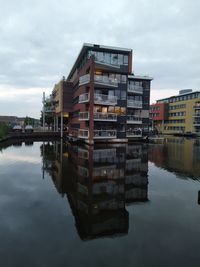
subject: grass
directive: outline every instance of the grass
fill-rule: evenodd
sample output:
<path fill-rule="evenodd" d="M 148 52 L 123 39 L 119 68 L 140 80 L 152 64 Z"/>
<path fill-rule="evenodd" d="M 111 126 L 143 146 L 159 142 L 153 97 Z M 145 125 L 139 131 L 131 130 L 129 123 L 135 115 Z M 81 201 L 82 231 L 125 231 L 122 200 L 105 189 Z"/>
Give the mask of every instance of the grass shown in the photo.
<path fill-rule="evenodd" d="M 4 123 L 0 123 L 0 139 L 2 139 L 6 137 L 7 137 L 9 130 L 9 126 Z"/>

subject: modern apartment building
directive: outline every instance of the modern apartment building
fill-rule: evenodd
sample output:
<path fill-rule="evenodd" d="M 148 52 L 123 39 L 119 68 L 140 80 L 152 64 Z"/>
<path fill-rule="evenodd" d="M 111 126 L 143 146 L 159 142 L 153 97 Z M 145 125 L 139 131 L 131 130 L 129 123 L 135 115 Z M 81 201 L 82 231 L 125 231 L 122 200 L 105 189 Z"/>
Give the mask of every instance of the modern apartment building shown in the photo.
<path fill-rule="evenodd" d="M 185 90 L 181 90 L 178 95 L 172 96 L 168 98 L 157 100 L 157 103 L 150 105 L 150 117 L 152 121 L 154 127 L 157 128 L 158 132 L 165 134 L 186 133 L 193 133 L 200 134 L 200 91 Z"/>
<path fill-rule="evenodd" d="M 67 111 L 68 122 L 67 124 L 70 136 L 82 139 L 91 144 L 100 141 L 110 141 L 125 142 L 140 138 L 148 134 L 149 126 L 149 109 L 150 85 L 152 78 L 145 76 L 137 76 L 132 73 L 132 50 L 130 49 L 112 47 L 89 44 L 84 44 L 65 82 L 68 86 L 68 100 L 63 106 Z M 58 99 L 54 102 L 61 103 Z"/>

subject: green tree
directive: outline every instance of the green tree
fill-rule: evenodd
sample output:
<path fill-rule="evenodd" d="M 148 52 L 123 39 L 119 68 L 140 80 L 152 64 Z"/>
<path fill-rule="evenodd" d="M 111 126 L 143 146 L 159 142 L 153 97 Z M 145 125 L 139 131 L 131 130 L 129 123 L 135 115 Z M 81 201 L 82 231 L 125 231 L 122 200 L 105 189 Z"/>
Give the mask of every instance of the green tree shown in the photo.
<path fill-rule="evenodd" d="M 45 113 L 45 122 L 48 126 L 48 128 L 52 125 L 53 125 L 54 120 L 52 115 L 47 113 Z M 43 111 L 41 111 L 41 118 L 40 116 L 41 125 L 43 125 Z"/>

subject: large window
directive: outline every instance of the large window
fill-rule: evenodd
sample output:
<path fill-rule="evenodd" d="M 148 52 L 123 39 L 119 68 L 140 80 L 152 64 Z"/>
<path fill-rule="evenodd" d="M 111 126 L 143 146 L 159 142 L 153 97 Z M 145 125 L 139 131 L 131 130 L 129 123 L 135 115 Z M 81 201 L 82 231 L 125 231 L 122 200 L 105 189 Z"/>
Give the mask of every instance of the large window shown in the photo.
<path fill-rule="evenodd" d="M 126 55 L 115 53 L 102 52 L 92 51 L 88 51 L 88 58 L 89 58 L 93 55 L 95 58 L 95 60 L 106 64 L 109 64 L 117 66 L 124 65 L 128 65 L 128 55 Z"/>

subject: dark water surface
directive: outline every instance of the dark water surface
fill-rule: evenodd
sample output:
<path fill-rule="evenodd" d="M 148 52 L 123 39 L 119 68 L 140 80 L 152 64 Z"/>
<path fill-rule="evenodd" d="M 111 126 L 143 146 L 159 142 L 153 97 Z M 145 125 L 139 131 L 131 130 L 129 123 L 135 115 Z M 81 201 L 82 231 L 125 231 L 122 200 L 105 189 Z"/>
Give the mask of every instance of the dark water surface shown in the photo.
<path fill-rule="evenodd" d="M 112 266 L 117 267 L 128 266 L 200 266 L 200 200 L 198 196 L 200 189 L 200 141 L 174 138 L 168 138 L 163 145 L 140 144 L 88 147 L 62 144 L 58 142 L 50 142 L 20 143 L 6 147 L 0 147 L 0 267 L 27 266 L 70 266 L 93 267 Z"/>

